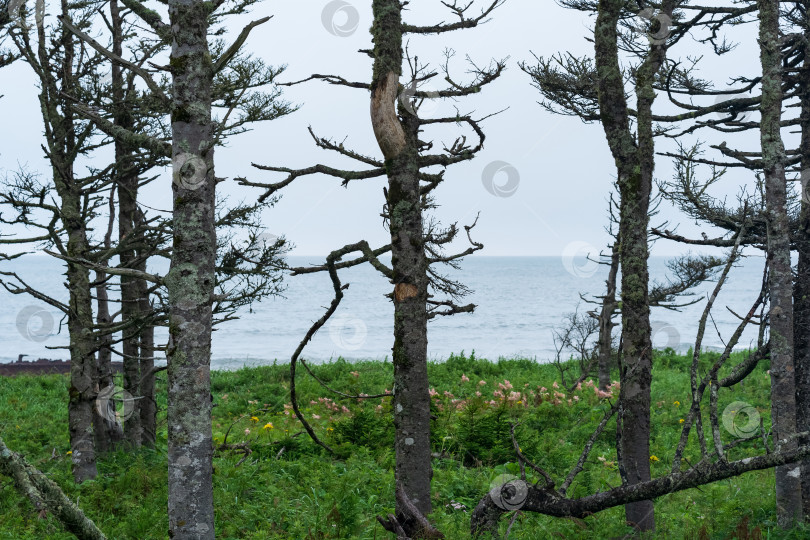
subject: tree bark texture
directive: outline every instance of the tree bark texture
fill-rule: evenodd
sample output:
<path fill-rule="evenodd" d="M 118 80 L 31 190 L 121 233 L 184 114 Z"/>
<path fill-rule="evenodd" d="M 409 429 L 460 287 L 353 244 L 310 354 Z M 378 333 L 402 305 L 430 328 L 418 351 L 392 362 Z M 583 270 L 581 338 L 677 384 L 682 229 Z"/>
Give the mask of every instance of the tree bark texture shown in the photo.
<path fill-rule="evenodd" d="M 211 425 L 210 371 L 212 304 L 215 281 L 216 241 L 214 224 L 215 216 L 214 144 L 211 114 L 213 67 L 208 45 L 208 20 L 211 4 L 198 0 L 170 0 L 168 5 L 172 38 L 170 65 L 173 77 L 172 144 L 173 175 L 173 253 L 170 270 L 166 278 L 169 302 L 168 389 L 168 431 L 169 535 L 174 539 L 213 539 L 215 534 L 212 482 L 212 464 L 213 446 Z"/>
<path fill-rule="evenodd" d="M 804 60 L 798 77 L 801 90 L 800 104 L 801 152 L 801 207 L 794 245 L 798 252 L 798 266 L 794 289 L 793 307 L 794 311 L 794 349 L 795 381 L 797 389 L 797 428 L 799 432 L 810 431 L 810 44 L 810 14 L 810 1 L 804 0 L 805 10 L 804 30 L 805 46 Z M 806 520 L 810 515 L 810 460 L 803 460 L 801 467 L 803 514 Z M 805 438 L 800 444 L 809 444 L 810 440 Z"/>
<path fill-rule="evenodd" d="M 779 34 L 779 0 L 758 0 L 760 17 L 759 38 L 762 69 L 761 140 L 765 179 L 768 238 L 767 257 L 769 268 L 771 379 L 771 401 L 774 438 L 784 439 L 797 431 L 793 355 L 793 314 L 792 297 L 793 287 L 790 256 L 791 249 L 787 207 L 787 191 L 785 171 L 786 155 L 780 129 L 782 98 L 782 65 Z M 776 467 L 777 522 L 783 527 L 790 527 L 802 516 L 800 465 L 793 464 Z M 795 448 L 798 442 L 792 440 L 788 449 Z"/>
<path fill-rule="evenodd" d="M 386 205 L 392 244 L 392 267 L 394 275 L 394 338 L 393 355 L 394 373 L 395 473 L 396 482 L 417 509 L 424 515 L 431 513 L 430 484 L 432 475 L 430 445 L 430 402 L 427 369 L 427 334 L 428 262 L 425 250 L 418 159 L 418 119 L 401 107 L 397 116 L 397 97 L 402 87 L 399 82 L 403 60 L 402 37 L 402 4 L 397 0 L 374 0 L 372 4 L 374 16 L 372 30 L 374 45 L 374 69 L 371 90 L 371 118 L 375 135 L 384 157 L 388 182 Z M 397 517 L 406 515 L 397 503 Z"/>
<path fill-rule="evenodd" d="M 622 403 L 620 423 L 620 466 L 624 483 L 631 484 L 650 481 L 649 449 L 652 352 L 649 301 L 649 283 L 647 234 L 654 165 L 654 149 L 651 108 L 656 96 L 653 87 L 653 79 L 665 59 L 666 49 L 664 44 L 651 41 L 650 49 L 636 73 L 637 121 L 637 137 L 632 137 L 622 70 L 619 62 L 618 27 L 625 1 L 619 0 L 600 0 L 595 30 L 595 63 L 599 79 L 598 90 L 601 121 L 616 164 L 620 197 L 620 218 L 619 231 L 620 245 L 622 320 L 622 363 L 620 367 L 620 399 Z M 655 530 L 654 504 L 649 500 L 640 500 L 626 505 L 626 520 L 641 530 Z M 663 8 L 665 14 L 672 16 L 672 2 L 665 2 Z"/>

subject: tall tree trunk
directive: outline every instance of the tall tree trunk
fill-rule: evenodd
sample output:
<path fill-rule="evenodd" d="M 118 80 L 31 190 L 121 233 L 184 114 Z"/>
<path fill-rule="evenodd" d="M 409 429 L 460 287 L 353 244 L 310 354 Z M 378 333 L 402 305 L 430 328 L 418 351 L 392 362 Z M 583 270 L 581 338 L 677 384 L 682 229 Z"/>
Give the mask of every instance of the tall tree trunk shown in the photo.
<path fill-rule="evenodd" d="M 650 186 L 643 183 L 641 174 L 620 174 L 621 214 L 622 320 L 622 362 L 620 366 L 620 398 L 622 402 L 621 433 L 621 463 L 626 483 L 632 484 L 651 480 L 649 456 L 651 371 L 652 363 L 648 293 L 649 277 L 647 263 L 648 256 L 647 233 Z M 626 504 L 626 520 L 641 530 L 653 530 L 655 526 L 652 500 Z"/>
<path fill-rule="evenodd" d="M 93 333 L 94 323 L 90 280 L 88 267 L 67 262 L 67 284 L 69 295 L 68 327 L 71 359 L 68 417 L 74 480 L 78 483 L 95 478 L 97 474 L 93 432 L 92 428 L 94 403 L 97 391 L 97 373 Z M 40 100 L 48 129 L 49 158 L 51 162 L 54 185 L 60 200 L 61 219 L 67 237 L 66 255 L 74 259 L 86 259 L 89 252 L 82 191 L 74 176 L 74 154 L 76 143 L 74 118 L 70 101 L 63 99 L 55 75 L 49 74 L 43 81 Z M 67 29 L 63 29 L 60 38 L 64 44 L 64 56 L 61 61 L 61 92 L 71 95 L 75 81 L 73 70 L 75 40 Z M 46 55 L 44 44 L 40 43 L 38 47 L 39 62 L 45 67 L 51 64 Z M 61 0 L 61 15 L 69 19 L 70 11 L 67 0 Z M 40 42 L 46 40 L 44 25 L 37 25 Z"/>
<path fill-rule="evenodd" d="M 168 0 L 172 40 L 170 63 L 173 75 L 172 145 L 173 169 L 173 252 L 170 270 L 166 278 L 169 306 L 168 387 L 168 495 L 169 534 L 174 539 L 213 539 L 215 534 L 212 479 L 213 446 L 211 420 L 210 369 L 212 305 L 215 282 L 216 240 L 214 223 L 215 213 L 214 142 L 211 115 L 213 67 L 208 45 L 208 20 L 211 4 L 200 0 Z"/>
<path fill-rule="evenodd" d="M 602 300 L 602 305 L 599 316 L 598 357 L 598 386 L 602 391 L 606 391 L 611 382 L 610 372 L 612 363 L 613 351 L 612 332 L 615 325 L 613 317 L 618 306 L 616 299 L 616 289 L 617 279 L 620 262 L 620 238 L 617 236 L 612 247 L 610 270 L 606 282 L 606 293 Z"/>
<path fill-rule="evenodd" d="M 601 121 L 616 165 L 620 195 L 620 261 L 622 276 L 622 326 L 620 378 L 620 394 L 621 406 L 619 453 L 623 483 L 634 484 L 651 479 L 649 456 L 652 353 L 649 302 L 649 282 L 647 233 L 654 164 L 654 149 L 651 108 L 655 98 L 653 80 L 667 56 L 665 40 L 650 40 L 650 49 L 636 73 L 637 121 L 637 138 L 632 135 L 618 48 L 618 26 L 625 4 L 624 0 L 600 0 L 594 34 L 595 42 L 595 64 L 599 79 L 598 89 Z M 627 522 L 641 530 L 655 530 L 654 507 L 652 501 L 640 501 L 627 504 L 625 508 Z M 674 6 L 673 0 L 664 0 L 661 13 L 671 19 Z"/>
<path fill-rule="evenodd" d="M 113 337 L 111 333 L 105 333 L 100 338 L 97 361 L 97 390 L 101 399 L 97 398 L 94 408 L 94 428 L 96 452 L 103 453 L 116 448 L 123 439 L 123 429 L 116 415 L 114 378 L 112 370 L 112 347 Z M 112 319 L 109 309 L 108 278 L 107 274 L 99 269 L 95 271 L 97 313 L 96 317 L 99 327 L 103 328 L 111 323 Z M 110 188 L 108 226 L 104 238 L 104 246 L 107 251 L 111 249 L 115 215 L 115 184 Z M 102 260 L 100 265 L 109 266 L 109 260 Z"/>
<path fill-rule="evenodd" d="M 762 154 L 765 175 L 769 278 L 770 316 L 771 398 L 774 439 L 783 439 L 795 433 L 797 424 L 793 356 L 793 326 L 792 279 L 790 253 L 790 235 L 787 208 L 787 192 L 785 170 L 786 155 L 780 129 L 782 98 L 782 66 L 779 27 L 779 0 L 758 0 L 760 19 L 759 41 L 762 70 L 761 134 Z M 781 527 L 792 527 L 802 516 L 800 465 L 795 464 L 776 467 L 777 520 Z M 794 439 L 782 448 L 790 450 L 798 446 Z"/>
<path fill-rule="evenodd" d="M 801 209 L 795 243 L 798 253 L 798 269 L 794 289 L 794 357 L 797 392 L 797 428 L 799 432 L 810 431 L 810 195 L 810 44 L 810 0 L 804 0 L 805 12 L 804 30 L 805 42 L 804 62 L 799 77 L 799 84 L 801 88 L 801 112 L 800 116 L 801 134 L 801 174 L 802 188 Z M 810 518 L 810 460 L 803 460 L 801 469 L 803 511 L 805 519 Z M 810 440 L 804 439 L 800 444 L 809 444 Z"/>
<path fill-rule="evenodd" d="M 90 291 L 89 270 L 81 265 L 68 263 L 67 276 L 69 292 L 69 306 L 68 327 L 70 338 L 70 356 L 71 360 L 68 416 L 74 480 L 78 483 L 95 478 L 97 474 L 93 432 L 92 428 L 94 404 L 97 392 L 95 377 L 97 373 L 95 357 L 92 351 L 94 345 L 91 332 L 93 325 L 92 301 Z M 62 196 L 61 210 L 67 224 L 72 225 L 67 231 L 68 236 L 67 251 L 69 257 L 84 258 L 88 250 L 77 197 Z"/>
<path fill-rule="evenodd" d="M 98 352 L 96 386 L 99 397 L 103 396 L 106 399 L 97 399 L 93 408 L 93 421 L 96 452 L 100 454 L 115 449 L 123 439 L 123 429 L 116 416 L 114 389 L 114 377 L 112 371 L 112 334 L 105 334 L 100 338 L 101 342 Z M 96 320 L 100 326 L 108 325 L 111 321 L 109 309 L 109 298 L 107 289 L 106 274 L 100 271 L 95 271 L 97 313 Z"/>
<path fill-rule="evenodd" d="M 119 244 L 122 248 L 119 255 L 121 267 L 134 268 L 136 255 L 134 234 L 137 209 L 138 177 L 131 158 L 132 148 L 119 138 L 115 140 L 115 173 L 119 196 L 118 230 Z M 130 396 L 141 398 L 140 387 L 141 375 L 139 359 L 140 355 L 138 330 L 131 328 L 125 330 L 122 344 L 123 360 L 124 389 Z M 132 114 L 125 100 L 125 84 L 122 67 L 116 62 L 112 62 L 112 78 L 113 120 L 116 125 L 126 129 L 131 129 L 133 124 Z M 121 276 L 121 313 L 123 322 L 137 321 L 140 317 L 139 302 L 140 280 L 130 276 Z M 133 447 L 140 447 L 142 440 L 142 433 L 140 408 L 142 399 L 136 399 L 130 405 L 132 414 L 125 420 L 124 429 L 127 444 Z M 117 0 L 110 0 L 112 36 L 112 52 L 121 58 L 123 49 L 123 20 Z"/>
<path fill-rule="evenodd" d="M 371 117 L 376 138 L 385 158 L 388 179 L 387 208 L 392 245 L 392 266 L 394 274 L 394 340 L 393 355 L 394 373 L 395 473 L 396 483 L 424 516 L 431 512 L 430 485 L 432 474 L 430 448 L 430 403 L 427 370 L 427 275 L 428 263 L 425 252 L 418 161 L 418 119 L 402 109 L 402 123 L 398 117 L 396 107 L 402 63 L 402 6 L 399 0 L 374 0 L 372 4 L 374 16 L 372 30 L 374 45 L 374 69 L 372 82 Z M 408 517 L 397 501 L 398 518 Z"/>

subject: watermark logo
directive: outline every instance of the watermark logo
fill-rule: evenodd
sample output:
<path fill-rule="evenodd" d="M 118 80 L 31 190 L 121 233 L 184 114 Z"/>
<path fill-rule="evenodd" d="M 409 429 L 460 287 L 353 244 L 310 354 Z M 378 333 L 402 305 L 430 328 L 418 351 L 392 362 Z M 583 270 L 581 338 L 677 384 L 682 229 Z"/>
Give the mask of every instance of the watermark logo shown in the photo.
<path fill-rule="evenodd" d="M 494 504 L 498 507 L 506 511 L 512 511 L 519 510 L 526 502 L 528 495 L 529 487 L 525 481 L 513 475 L 503 474 L 495 478 L 495 480 L 490 484 L 489 495 Z"/>
<path fill-rule="evenodd" d="M 200 156 L 190 153 L 185 152 L 177 155 L 173 159 L 173 180 L 176 185 L 185 189 L 192 190 L 197 190 L 205 184 L 207 178 L 208 168 L 206 163 Z"/>
<path fill-rule="evenodd" d="M 398 96 L 398 100 L 400 104 L 409 114 L 422 118 L 426 118 L 435 114 L 440 105 L 440 94 L 438 90 L 428 89 L 419 90 L 421 95 L 417 97 L 416 94 L 418 90 L 416 84 L 413 80 Z"/>
<path fill-rule="evenodd" d="M 482 182 L 487 192 L 497 197 L 505 198 L 513 196 L 516 192 L 520 183 L 520 175 L 517 169 L 509 163 L 504 161 L 493 161 L 486 166 L 482 173 Z M 505 174 L 505 181 L 502 179 Z M 501 179 L 500 182 L 495 180 Z"/>
<path fill-rule="evenodd" d="M 16 327 L 21 336 L 27 340 L 34 342 L 43 342 L 53 335 L 54 323 L 54 319 L 50 312 L 39 306 L 26 306 L 17 314 L 16 321 Z"/>
<path fill-rule="evenodd" d="M 750 439 L 757 435 L 760 425 L 760 415 L 756 408 L 746 402 L 738 401 L 732 403 L 725 408 L 722 414 L 722 421 L 723 425 L 728 432 L 735 437 L 741 439 Z"/>
<path fill-rule="evenodd" d="M 343 315 L 332 319 L 329 328 L 330 337 L 333 343 L 338 347 L 347 350 L 353 351 L 361 348 L 365 344 L 368 332 L 365 322 L 361 319 L 347 315 Z"/>
<path fill-rule="evenodd" d="M 751 111 L 735 110 L 731 105 L 715 111 L 715 116 L 720 120 L 728 120 L 736 122 L 745 122 L 751 117 Z M 737 95 L 718 95 L 715 100 L 715 105 L 718 106 L 736 99 L 741 99 L 741 96 Z"/>
<path fill-rule="evenodd" d="M 597 272 L 599 265 L 597 261 L 591 258 L 591 253 L 598 253 L 597 249 L 589 243 L 581 241 L 576 241 L 568 244 L 564 249 L 562 255 L 562 263 L 567 272 L 572 275 L 579 278 L 587 278 L 592 276 Z"/>
<path fill-rule="evenodd" d="M 681 343 L 681 336 L 677 329 L 669 323 L 660 321 L 651 321 L 651 340 L 654 349 L 677 349 Z"/>
<path fill-rule="evenodd" d="M 262 233 L 257 235 L 251 241 L 248 249 L 253 250 L 264 250 L 271 247 L 275 246 L 278 241 L 280 237 L 271 233 Z"/>
<path fill-rule="evenodd" d="M 135 400 L 132 395 L 121 387 L 110 385 L 100 390 L 95 401 L 95 406 L 99 415 L 107 421 L 112 423 L 126 420 L 131 417 L 135 409 Z"/>
<path fill-rule="evenodd" d="M 661 12 L 657 13 L 651 8 L 645 8 L 637 13 L 637 19 L 632 27 L 633 32 L 646 35 L 650 43 L 654 45 L 664 44 L 671 33 L 672 19 L 667 15 Z"/>
<path fill-rule="evenodd" d="M 351 4 L 342 0 L 334 0 L 326 4 L 321 14 L 321 18 L 323 26 L 330 34 L 340 37 L 348 37 L 355 33 L 359 25 L 360 18 L 358 10 Z"/>

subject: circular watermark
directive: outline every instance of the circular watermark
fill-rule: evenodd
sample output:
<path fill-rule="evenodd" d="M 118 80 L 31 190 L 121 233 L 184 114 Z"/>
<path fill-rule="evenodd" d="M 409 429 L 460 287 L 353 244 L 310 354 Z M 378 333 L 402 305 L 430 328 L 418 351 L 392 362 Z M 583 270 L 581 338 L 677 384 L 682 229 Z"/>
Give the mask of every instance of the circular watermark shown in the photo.
<path fill-rule="evenodd" d="M 520 175 L 518 170 L 508 162 L 496 160 L 490 163 L 483 169 L 482 176 L 482 183 L 489 194 L 502 198 L 512 197 L 516 192 L 520 183 Z"/>
<path fill-rule="evenodd" d="M 748 120 L 751 115 L 751 111 L 736 110 L 732 107 L 728 107 L 715 111 L 715 116 L 720 120 L 727 120 L 737 122 L 743 122 Z M 715 98 L 715 106 L 720 105 L 737 99 L 741 99 L 740 95 L 720 95 Z"/>
<path fill-rule="evenodd" d="M 669 16 L 661 12 L 656 13 L 654 9 L 650 8 L 644 8 L 636 14 L 637 18 L 631 28 L 636 34 L 645 34 L 651 44 L 658 45 L 665 43 L 671 32 L 672 20 Z"/>
<path fill-rule="evenodd" d="M 722 414 L 722 421 L 723 425 L 728 432 L 735 437 L 741 439 L 749 439 L 755 437 L 760 427 L 760 415 L 756 408 L 746 402 L 738 401 L 732 403 L 725 408 Z"/>
<path fill-rule="evenodd" d="M 17 314 L 16 321 L 16 327 L 21 336 L 29 341 L 36 342 L 43 342 L 53 335 L 54 324 L 54 319 L 50 312 L 39 306 L 30 305 L 25 307 Z"/>
<path fill-rule="evenodd" d="M 440 94 L 438 90 L 432 89 L 417 89 L 416 83 L 412 81 L 409 86 L 405 87 L 398 97 L 399 104 L 410 114 L 422 118 L 426 118 L 434 115 L 440 106 Z M 416 92 L 419 91 L 421 95 L 417 97 Z"/>
<path fill-rule="evenodd" d="M 595 247 L 586 242 L 580 241 L 570 242 L 564 249 L 561 258 L 564 267 L 569 274 L 579 278 L 587 278 L 592 276 L 598 271 L 599 263 L 591 258 L 590 254 L 598 251 Z"/>
<path fill-rule="evenodd" d="M 80 465 L 83 461 L 85 452 L 92 455 L 94 451 L 95 444 L 93 436 L 91 432 L 85 432 L 79 436 L 71 439 L 70 444 L 70 449 L 67 453 L 67 455 L 71 460 L 74 465 Z"/>
<path fill-rule="evenodd" d="M 108 422 L 124 421 L 131 417 L 135 409 L 135 399 L 129 392 L 120 387 L 111 385 L 100 390 L 95 401 L 95 406 L 98 414 Z"/>
<path fill-rule="evenodd" d="M 180 187 L 190 190 L 197 190 L 205 184 L 208 173 L 208 167 L 204 160 L 199 156 L 195 154 L 185 152 L 179 154 L 173 158 L 172 166 L 173 168 L 173 182 Z"/>
<path fill-rule="evenodd" d="M 334 0 L 326 4 L 320 16 L 324 27 L 330 34 L 340 37 L 348 37 L 355 33 L 359 25 L 360 18 L 358 10 L 351 4 L 343 0 Z"/>
<path fill-rule="evenodd" d="M 529 487 L 525 481 L 513 475 L 505 474 L 501 474 L 490 484 L 489 495 L 494 504 L 505 511 L 513 511 L 521 509 L 526 502 L 528 495 Z"/>
<path fill-rule="evenodd" d="M 659 321 L 651 321 L 651 340 L 653 348 L 658 349 L 671 349 L 675 350 L 681 345 L 681 337 L 679 332 L 674 326 L 667 322 Z"/>
<path fill-rule="evenodd" d="M 249 248 L 251 250 L 264 250 L 270 247 L 275 246 L 278 241 L 280 237 L 271 233 L 263 233 L 256 235 L 250 243 Z"/>
<path fill-rule="evenodd" d="M 359 349 L 365 344 L 368 332 L 366 324 L 362 319 L 348 315 L 343 315 L 335 318 L 330 322 L 329 331 L 330 337 L 332 341 L 336 346 L 346 350 L 354 351 Z"/>

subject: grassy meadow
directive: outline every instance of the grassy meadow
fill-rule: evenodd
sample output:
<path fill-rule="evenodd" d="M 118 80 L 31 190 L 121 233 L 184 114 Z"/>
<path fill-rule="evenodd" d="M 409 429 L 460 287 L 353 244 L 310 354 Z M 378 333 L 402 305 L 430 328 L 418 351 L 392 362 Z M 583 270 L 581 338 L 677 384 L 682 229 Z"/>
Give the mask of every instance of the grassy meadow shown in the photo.
<path fill-rule="evenodd" d="M 301 369 L 297 379 L 301 408 L 325 442 L 337 451 L 332 456 L 311 441 L 289 409 L 289 366 L 280 364 L 212 374 L 214 442 L 237 447 L 215 452 L 214 487 L 218 538 L 283 539 L 390 538 L 374 518 L 393 511 L 393 429 L 388 398 L 348 399 L 328 392 Z M 556 367 L 518 359 L 493 362 L 462 354 L 429 366 L 433 407 L 433 521 L 448 538 L 469 538 L 469 514 L 498 475 L 519 473 L 510 437 L 511 422 L 521 422 L 516 434 L 523 454 L 552 474 L 559 485 L 579 456 L 583 445 L 610 406 L 610 397 L 600 396 L 589 381 L 571 393 L 562 387 Z M 167 537 L 165 371 L 160 382 L 158 449 L 111 453 L 98 460 L 99 477 L 79 486 L 71 481 L 67 422 L 67 375 L 0 377 L 0 433 L 7 444 L 58 483 L 111 539 L 161 539 Z M 776 528 L 772 470 L 757 472 L 657 499 L 657 538 L 808 538 L 808 528 L 785 533 Z M 668 472 L 689 403 L 689 359 L 669 350 L 656 353 L 653 382 L 651 461 L 654 476 Z M 508 538 L 619 538 L 629 533 L 621 506 L 579 521 L 519 513 Z M 17 493 L 10 479 L 0 477 L 0 539 L 72 539 L 51 516 L 39 517 L 30 504 Z M 329 386 L 350 394 L 376 394 L 390 388 L 392 365 L 387 362 L 350 362 L 339 360 L 311 368 Z M 610 421 L 568 494 L 576 498 L 620 484 L 614 449 L 616 422 Z M 720 411 L 733 402 L 744 402 L 755 407 L 769 428 L 767 363 L 762 363 L 743 384 L 720 394 Z M 732 459 L 764 452 L 757 436 L 738 445 L 729 452 Z M 692 461 L 700 454 L 695 443 L 686 455 Z M 705 353 L 701 361 L 708 365 L 716 353 Z M 723 430 L 724 442 L 732 442 L 733 435 Z M 503 533 L 510 519 L 503 519 Z"/>

